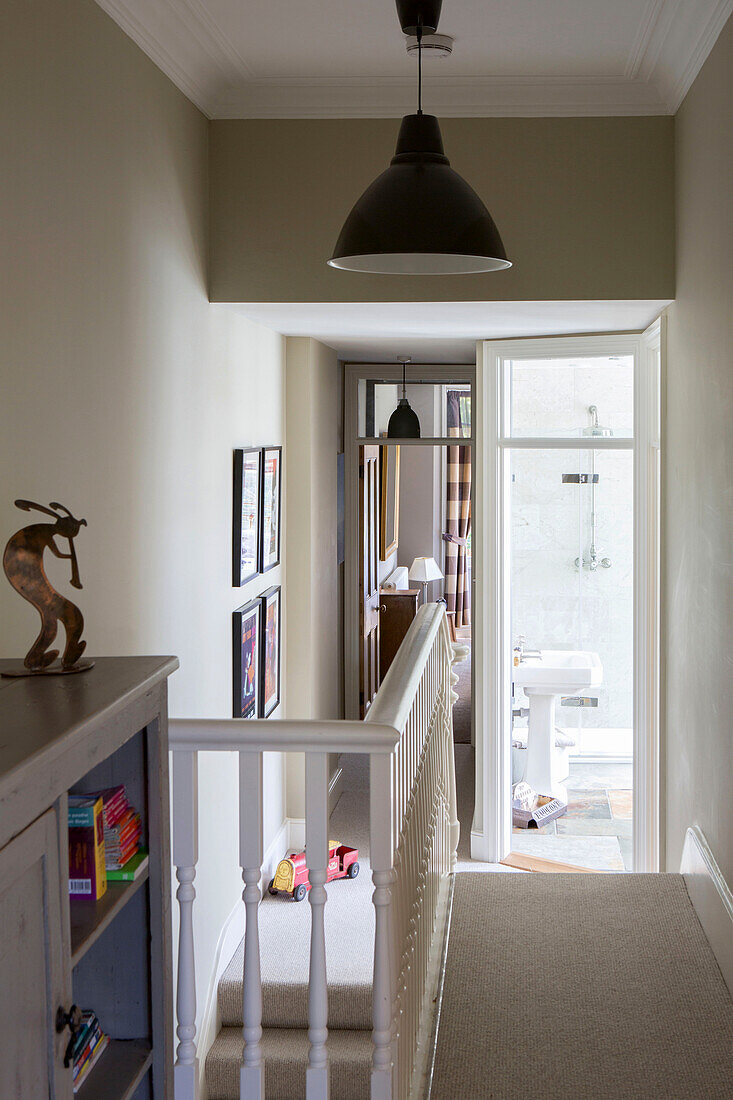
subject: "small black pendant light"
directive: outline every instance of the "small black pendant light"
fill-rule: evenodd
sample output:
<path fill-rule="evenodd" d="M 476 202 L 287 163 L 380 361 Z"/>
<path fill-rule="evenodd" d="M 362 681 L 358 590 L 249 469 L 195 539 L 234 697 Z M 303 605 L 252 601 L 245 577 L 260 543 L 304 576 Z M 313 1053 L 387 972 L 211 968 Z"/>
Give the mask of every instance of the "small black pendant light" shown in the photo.
<path fill-rule="evenodd" d="M 389 420 L 387 434 L 388 438 L 420 438 L 421 433 L 419 418 L 408 402 L 406 396 L 406 364 L 412 361 L 409 357 L 398 360 L 402 363 L 403 370 L 402 391 L 402 397 Z"/>
<path fill-rule="evenodd" d="M 444 152 L 438 118 L 422 113 L 422 35 L 436 31 L 442 0 L 396 0 L 403 32 L 418 38 L 418 113 L 403 117 L 394 156 L 389 167 L 362 194 L 345 221 L 329 265 L 346 270 L 386 274 L 450 274 L 487 272 L 511 267 L 495 223 L 479 196 L 451 166 Z"/>

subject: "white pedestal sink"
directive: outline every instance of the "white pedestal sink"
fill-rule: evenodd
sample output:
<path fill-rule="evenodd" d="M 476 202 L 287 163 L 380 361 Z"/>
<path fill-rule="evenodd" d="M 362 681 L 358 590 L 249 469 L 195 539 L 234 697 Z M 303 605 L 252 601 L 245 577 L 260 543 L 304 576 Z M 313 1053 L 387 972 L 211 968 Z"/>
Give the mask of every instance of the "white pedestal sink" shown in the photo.
<path fill-rule="evenodd" d="M 527 655 L 518 666 L 513 668 L 513 680 L 517 687 L 523 689 L 529 700 L 527 763 L 524 779 L 537 793 L 551 796 L 567 803 L 567 792 L 555 770 L 555 710 L 557 697 L 572 695 L 602 683 L 603 671 L 600 659 L 595 652 L 540 650 L 538 656 Z"/>

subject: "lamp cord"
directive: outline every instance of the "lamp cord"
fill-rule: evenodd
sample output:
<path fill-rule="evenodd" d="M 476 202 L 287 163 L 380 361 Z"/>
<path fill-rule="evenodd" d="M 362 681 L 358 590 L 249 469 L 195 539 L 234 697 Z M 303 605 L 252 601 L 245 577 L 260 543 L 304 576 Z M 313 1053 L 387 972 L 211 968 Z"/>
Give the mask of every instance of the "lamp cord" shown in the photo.
<path fill-rule="evenodd" d="M 423 30 L 420 16 L 417 28 L 418 56 L 418 115 L 422 115 L 422 40 Z"/>

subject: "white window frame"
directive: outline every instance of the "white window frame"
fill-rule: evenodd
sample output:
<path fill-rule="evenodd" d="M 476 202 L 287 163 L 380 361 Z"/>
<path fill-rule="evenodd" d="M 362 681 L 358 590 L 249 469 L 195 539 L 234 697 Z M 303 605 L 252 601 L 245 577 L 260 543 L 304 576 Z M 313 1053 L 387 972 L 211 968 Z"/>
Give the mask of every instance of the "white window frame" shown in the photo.
<path fill-rule="evenodd" d="M 521 438 L 504 434 L 509 421 L 509 361 L 526 358 L 539 359 L 629 355 L 634 357 L 634 438 L 600 437 L 592 441 L 595 450 L 633 450 L 634 491 L 634 793 L 633 848 L 635 871 L 658 872 L 660 865 L 659 705 L 660 459 L 661 428 L 660 417 L 661 374 L 664 351 L 664 326 L 662 317 L 643 333 L 536 338 L 506 341 L 483 341 L 477 345 L 475 498 L 483 502 L 481 519 L 474 527 L 475 612 L 474 629 L 475 667 L 485 672 L 475 677 L 476 805 L 471 842 L 472 858 L 495 863 L 505 858 L 511 849 L 511 759 L 509 729 L 511 680 L 509 500 L 509 452 L 517 448 L 588 450 L 588 438 Z"/>

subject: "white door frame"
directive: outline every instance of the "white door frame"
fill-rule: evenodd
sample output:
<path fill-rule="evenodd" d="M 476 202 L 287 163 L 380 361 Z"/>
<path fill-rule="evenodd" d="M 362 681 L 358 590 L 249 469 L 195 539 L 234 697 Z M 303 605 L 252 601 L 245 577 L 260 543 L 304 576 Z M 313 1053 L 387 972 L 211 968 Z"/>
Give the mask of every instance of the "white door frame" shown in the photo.
<path fill-rule="evenodd" d="M 359 436 L 358 389 L 360 379 L 375 378 L 389 382 L 402 383 L 402 366 L 398 363 L 360 363 L 346 362 L 344 366 L 344 575 L 344 640 L 345 717 L 359 719 L 359 607 L 358 588 L 359 534 L 358 493 L 359 450 L 363 444 L 425 446 L 456 445 L 456 439 L 452 437 L 399 440 Z M 472 384 L 475 395 L 476 366 L 472 364 L 459 365 L 410 363 L 408 371 L 412 379 L 444 385 L 451 382 Z M 476 429 L 472 418 L 472 437 L 460 441 L 471 446 L 473 478 L 476 470 Z M 474 491 L 472 498 L 472 525 L 481 513 L 481 504 Z"/>
<path fill-rule="evenodd" d="M 509 407 L 508 360 L 526 357 L 542 358 L 629 354 L 634 356 L 634 440 L 606 437 L 593 440 L 594 450 L 634 450 L 634 870 L 659 871 L 660 815 L 659 772 L 659 544 L 661 363 L 664 351 L 664 324 L 661 318 L 644 333 L 479 342 L 477 346 L 475 498 L 484 505 L 476 519 L 474 563 L 476 583 L 474 626 L 475 667 L 485 673 L 475 677 L 476 773 L 476 806 L 471 841 L 472 858 L 493 862 L 503 860 L 511 849 L 511 759 L 508 721 L 511 696 L 511 657 L 508 524 L 509 474 L 508 451 L 517 448 L 588 450 L 588 438 L 511 438 L 507 433 Z"/>

